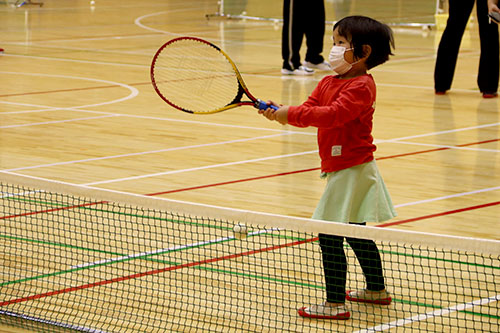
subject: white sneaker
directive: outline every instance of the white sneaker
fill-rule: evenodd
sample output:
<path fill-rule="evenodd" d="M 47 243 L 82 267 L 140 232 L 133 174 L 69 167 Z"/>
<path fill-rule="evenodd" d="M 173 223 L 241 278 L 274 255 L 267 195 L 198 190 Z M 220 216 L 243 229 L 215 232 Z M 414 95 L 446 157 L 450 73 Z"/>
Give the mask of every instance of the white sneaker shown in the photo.
<path fill-rule="evenodd" d="M 303 66 L 298 66 L 300 67 L 294 70 L 291 70 L 283 68 L 281 69 L 281 73 L 285 75 L 302 75 L 300 76 L 308 75 L 312 75 L 314 74 L 314 70 L 310 68 Z"/>
<path fill-rule="evenodd" d="M 365 289 L 361 290 L 353 291 L 348 291 L 346 294 L 346 299 L 350 301 L 370 303 L 384 305 L 388 305 L 391 303 L 392 299 L 390 295 L 386 290 L 373 292 L 368 291 Z"/>
<path fill-rule="evenodd" d="M 330 71 L 332 70 L 331 66 L 328 62 L 324 61 L 322 63 L 316 64 L 311 63 L 307 61 L 305 61 L 301 64 L 306 67 L 308 68 L 315 69 L 319 71 Z"/>

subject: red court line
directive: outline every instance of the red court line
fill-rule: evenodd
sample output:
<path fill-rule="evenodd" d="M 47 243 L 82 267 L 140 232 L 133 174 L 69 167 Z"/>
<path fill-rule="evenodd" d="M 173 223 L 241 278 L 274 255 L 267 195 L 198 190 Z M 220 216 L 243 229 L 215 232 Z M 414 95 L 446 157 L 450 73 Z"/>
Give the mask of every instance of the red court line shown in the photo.
<path fill-rule="evenodd" d="M 109 88 L 117 88 L 121 86 L 115 85 L 108 85 L 106 86 L 99 86 L 80 88 L 76 88 L 64 89 L 56 90 L 42 91 L 32 92 L 18 93 L 12 94 L 0 95 L 0 98 L 5 97 L 23 96 L 34 95 L 65 92 L 70 92 L 88 90 L 98 89 Z"/>
<path fill-rule="evenodd" d="M 149 196 L 153 196 L 172 193 L 185 191 L 205 188 L 218 186 L 231 184 L 250 181 L 254 180 L 258 180 L 288 175 L 318 170 L 321 168 L 316 167 L 314 168 L 306 169 L 293 171 L 274 174 L 262 176 L 248 178 L 217 183 L 197 186 L 192 187 L 166 191 L 148 194 L 145 195 Z"/>
<path fill-rule="evenodd" d="M 117 85 L 107 85 L 103 86 L 96 86 L 77 88 L 72 88 L 55 90 L 51 90 L 31 92 L 18 93 L 10 94 L 0 95 L 0 98 L 5 97 L 25 96 L 30 95 L 36 95 L 56 93 L 67 92 L 71 92 L 89 90 L 99 89 L 112 88 L 121 88 L 121 86 Z M 150 82 L 142 82 L 141 83 L 137 83 L 127 84 L 130 86 L 149 85 L 152 83 Z"/>
<path fill-rule="evenodd" d="M 39 211 L 32 212 L 28 212 L 14 215 L 2 216 L 1 215 L 0 220 L 5 219 L 13 218 L 17 217 L 33 215 L 51 212 L 76 208 L 78 208 L 95 205 L 102 203 L 106 203 L 103 201 L 99 202 L 95 202 L 70 206 L 61 207 L 57 208 Z"/>
<path fill-rule="evenodd" d="M 113 283 L 134 279 L 157 274 L 189 267 L 193 267 L 216 262 L 218 261 L 232 259 L 240 257 L 271 251 L 278 249 L 316 241 L 318 237 L 313 238 L 269 247 L 220 257 L 216 258 L 206 259 L 206 260 L 171 266 L 146 272 L 139 273 L 96 282 L 49 292 L 5 301 L 0 303 L 0 307 L 8 305 L 47 297 L 90 288 L 106 285 Z"/>
<path fill-rule="evenodd" d="M 173 193 L 206 188 L 238 183 L 276 177 L 289 175 L 307 172 L 320 170 L 319 166 L 314 168 L 304 169 L 274 174 L 256 177 L 246 178 L 242 179 L 223 182 L 202 185 L 191 187 L 159 192 L 148 194 L 145 195 L 149 196 L 153 196 Z M 442 148 L 437 148 L 419 151 L 387 156 L 376 158 L 376 160 L 381 160 L 402 157 L 426 153 L 439 151 L 453 149 L 450 147 L 440 147 Z M 455 147 L 463 147 L 488 143 L 500 141 L 499 137 L 496 139 L 486 140 L 482 141 L 458 145 Z"/>

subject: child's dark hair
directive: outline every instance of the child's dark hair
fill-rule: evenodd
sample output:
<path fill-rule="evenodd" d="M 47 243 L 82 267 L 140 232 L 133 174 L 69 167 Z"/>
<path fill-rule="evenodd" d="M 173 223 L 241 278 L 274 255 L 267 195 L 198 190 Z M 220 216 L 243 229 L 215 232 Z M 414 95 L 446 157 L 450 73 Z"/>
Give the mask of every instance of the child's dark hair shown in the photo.
<path fill-rule="evenodd" d="M 363 44 L 371 46 L 371 53 L 366 62 L 367 68 L 370 69 L 387 61 L 390 55 L 393 55 L 392 50 L 394 47 L 394 40 L 391 28 L 385 24 L 368 17 L 362 16 L 348 16 L 335 23 L 333 30 L 338 29 L 338 34 L 344 37 L 351 42 L 351 47 L 354 48 L 353 53 L 355 57 L 360 58 L 364 56 Z"/>

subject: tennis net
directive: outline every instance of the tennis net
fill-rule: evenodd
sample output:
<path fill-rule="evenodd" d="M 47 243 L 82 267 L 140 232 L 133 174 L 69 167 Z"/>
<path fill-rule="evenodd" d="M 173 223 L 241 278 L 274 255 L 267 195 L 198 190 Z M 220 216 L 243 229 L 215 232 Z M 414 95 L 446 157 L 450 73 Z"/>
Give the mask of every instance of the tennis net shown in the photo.
<path fill-rule="evenodd" d="M 0 324 L 41 331 L 128 332 L 311 332 L 332 331 L 361 332 L 391 330 L 447 332 L 470 331 L 500 332 L 500 241 L 473 239 L 341 224 L 216 207 L 104 190 L 0 172 L 1 186 L 0 251 Z M 347 301 L 351 316 L 349 320 L 325 320 L 305 318 L 297 315 L 297 309 L 325 301 L 325 293 L 322 254 L 318 241 L 318 233 L 375 240 L 382 259 L 386 287 L 392 298 L 391 304 L 384 305 Z M 345 242 L 344 249 L 348 262 L 347 290 L 365 289 L 365 277 L 351 248 Z M 235 224 L 240 224 L 241 234 L 234 233 Z"/>

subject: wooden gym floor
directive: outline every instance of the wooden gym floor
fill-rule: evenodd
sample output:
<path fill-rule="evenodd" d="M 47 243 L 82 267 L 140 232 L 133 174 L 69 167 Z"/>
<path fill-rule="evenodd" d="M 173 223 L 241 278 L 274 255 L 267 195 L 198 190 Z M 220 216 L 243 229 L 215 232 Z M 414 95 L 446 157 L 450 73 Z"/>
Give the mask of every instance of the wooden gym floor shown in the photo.
<path fill-rule="evenodd" d="M 202 116 L 186 114 L 169 107 L 155 93 L 149 80 L 149 66 L 155 51 L 169 39 L 184 35 L 205 38 L 222 47 L 236 63 L 252 93 L 263 100 L 271 99 L 284 104 L 299 104 L 305 99 L 325 73 L 317 73 L 311 77 L 285 77 L 281 76 L 281 25 L 269 21 L 233 20 L 204 16 L 218 11 L 216 0 L 176 0 L 141 2 L 130 0 L 64 1 L 46 0 L 43 7 L 28 5 L 18 8 L 0 3 L 0 47 L 6 50 L 0 58 L 0 169 L 22 174 L 103 188 L 221 206 L 309 218 L 326 184 L 320 178 L 315 132 L 313 128 L 300 129 L 269 122 L 248 106 L 213 115 Z M 380 226 L 442 234 L 493 239 L 499 239 L 500 195 L 500 115 L 498 99 L 482 99 L 476 84 L 479 50 L 477 26 L 472 22 L 464 37 L 452 89 L 446 96 L 435 96 L 433 88 L 433 68 L 441 30 L 394 27 L 397 54 L 387 63 L 371 71 L 379 88 L 373 133 L 377 143 L 376 160 L 398 211 L 398 217 Z M 331 47 L 331 25 L 327 25 L 324 56 Z M 369 9 L 353 5 L 345 14 L 358 14 L 357 8 Z M 386 1 L 371 1 L 374 10 Z"/>

